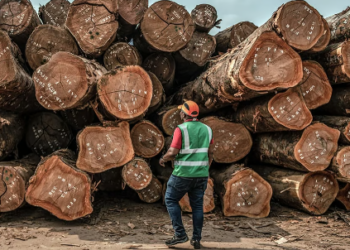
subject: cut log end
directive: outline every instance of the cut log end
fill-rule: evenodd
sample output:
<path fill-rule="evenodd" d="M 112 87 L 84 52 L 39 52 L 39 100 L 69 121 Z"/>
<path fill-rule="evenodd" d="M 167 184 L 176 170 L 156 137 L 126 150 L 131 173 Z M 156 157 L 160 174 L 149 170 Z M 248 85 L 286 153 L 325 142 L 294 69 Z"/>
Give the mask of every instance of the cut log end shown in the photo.
<path fill-rule="evenodd" d="M 216 9 L 212 5 L 206 4 L 201 4 L 197 6 L 192 10 L 191 14 L 192 18 L 197 30 L 205 32 L 208 32 L 215 26 L 217 18 L 217 13 Z"/>
<path fill-rule="evenodd" d="M 153 94 L 150 106 L 148 112 L 148 114 L 153 112 L 159 108 L 165 101 L 166 97 L 164 91 L 163 85 L 162 84 L 153 72 L 148 72 L 149 75 L 152 81 L 153 90 Z"/>
<path fill-rule="evenodd" d="M 333 166 L 337 166 L 336 173 L 337 171 L 337 179 L 346 181 L 347 183 L 350 179 L 350 147 L 348 146 L 341 148 L 337 153 L 333 159 L 333 164 L 332 162 L 331 171 Z"/>
<path fill-rule="evenodd" d="M 86 107 L 82 109 L 72 109 L 61 111 L 60 110 L 60 114 L 64 121 L 68 123 L 74 130 L 78 131 L 84 128 L 84 127 L 93 123 L 96 117 L 94 110 L 89 106 Z"/>
<path fill-rule="evenodd" d="M 322 19 L 324 27 L 324 32 L 323 34 L 317 42 L 308 52 L 314 53 L 322 51 L 327 47 L 330 41 L 331 37 L 331 33 L 328 22 L 322 17 Z"/>
<path fill-rule="evenodd" d="M 145 188 L 139 191 L 137 191 L 139 198 L 143 201 L 147 203 L 154 203 L 161 199 L 162 197 L 162 193 L 163 187 L 160 181 L 154 176 L 153 176 L 150 184 Z"/>
<path fill-rule="evenodd" d="M 108 49 L 104 55 L 104 63 L 105 67 L 109 70 L 116 69 L 116 68 L 121 66 L 136 65 L 141 65 L 142 63 L 142 57 L 134 46 L 127 44 L 129 43 L 120 42 L 115 44 L 108 48 Z"/>
<path fill-rule="evenodd" d="M 172 107 L 174 108 L 169 109 L 164 115 L 162 119 L 162 127 L 164 131 L 167 135 L 172 135 L 178 125 L 183 123 L 180 116 L 180 110 L 176 107 Z"/>
<path fill-rule="evenodd" d="M 14 55 L 13 47 L 11 41 L 11 40 L 7 33 L 1 30 L 0 31 L 0 51 L 2 51 L 1 59 L 0 64 L 1 70 L 7 74 L 1 74 L 0 79 L 0 83 L 2 84 L 10 82 L 14 80 L 15 80 L 15 76 L 16 72 L 15 70 L 16 66 Z"/>
<path fill-rule="evenodd" d="M 136 25 L 140 22 L 143 17 L 144 14 L 148 7 L 148 0 L 119 0 L 118 3 L 118 12 L 122 19 L 130 25 Z"/>
<path fill-rule="evenodd" d="M 122 176 L 126 184 L 131 188 L 137 191 L 141 190 L 145 188 L 151 183 L 152 179 L 152 172 L 147 162 L 141 158 L 135 158 L 135 159 L 126 164 L 123 168 L 122 172 Z"/>
<path fill-rule="evenodd" d="M 239 78 L 245 86 L 253 90 L 260 91 L 265 91 L 272 90 L 276 88 L 287 88 L 296 86 L 301 80 L 303 75 L 302 62 L 299 55 L 290 47 L 274 32 L 263 32 L 253 45 L 245 58 L 239 71 Z"/>
<path fill-rule="evenodd" d="M 228 46 L 228 48 L 234 48 L 240 44 L 242 42 L 257 29 L 257 26 L 254 24 L 250 22 L 244 21 L 246 22 L 241 22 L 233 26 L 231 31 L 230 38 Z"/>
<path fill-rule="evenodd" d="M 64 27 L 64 26 L 68 12 L 70 6 L 70 2 L 66 0 L 51 0 L 45 5 L 40 7 L 39 10 L 39 15 L 44 24 L 49 24 L 51 25 Z"/>
<path fill-rule="evenodd" d="M 350 211 L 350 183 L 347 183 L 339 192 L 336 198 L 339 201 L 344 205 L 347 211 Z"/>
<path fill-rule="evenodd" d="M 101 191 L 105 191 L 109 192 L 120 191 L 124 190 L 125 186 L 124 182 L 122 178 L 122 167 L 118 168 L 113 168 L 103 172 L 96 174 L 93 175 L 93 179 L 95 183 L 100 183 L 97 188 Z"/>
<path fill-rule="evenodd" d="M 294 148 L 294 155 L 297 161 L 301 164 L 308 170 L 313 172 L 316 171 L 322 171 L 328 167 L 338 147 L 338 141 L 340 134 L 339 130 L 333 129 L 321 123 L 315 123 L 304 130 L 302 136 Z"/>
<path fill-rule="evenodd" d="M 306 174 L 302 182 L 300 183 L 298 192 L 303 205 L 306 210 L 313 214 L 318 215 L 325 213 L 336 197 L 339 190 L 339 186 L 337 181 L 331 173 L 323 171 Z"/>

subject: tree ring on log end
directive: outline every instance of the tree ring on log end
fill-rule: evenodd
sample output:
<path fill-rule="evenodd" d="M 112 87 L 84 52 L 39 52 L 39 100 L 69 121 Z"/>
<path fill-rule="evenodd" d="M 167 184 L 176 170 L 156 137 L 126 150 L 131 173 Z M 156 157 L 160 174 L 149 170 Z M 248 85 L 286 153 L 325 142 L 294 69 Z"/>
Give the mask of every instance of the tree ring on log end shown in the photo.
<path fill-rule="evenodd" d="M 284 39 L 290 46 L 295 48 L 295 49 L 303 51 L 311 49 L 318 41 L 324 32 L 324 27 L 322 17 L 318 12 L 318 11 L 311 6 L 305 1 L 290 1 L 281 7 L 277 12 L 277 21 L 276 25 L 278 30 L 282 35 Z"/>
<path fill-rule="evenodd" d="M 152 83 L 151 79 L 145 70 L 140 67 L 141 66 L 127 66 L 111 71 L 106 74 L 99 80 L 97 88 L 99 99 L 106 110 L 117 119 L 126 120 L 131 120 L 144 115 L 149 107 L 150 105 L 153 93 Z"/>
<path fill-rule="evenodd" d="M 39 15 L 44 24 L 51 24 L 51 25 L 64 27 L 64 26 L 69 9 L 70 5 L 70 2 L 66 0 L 51 0 L 45 5 L 40 7 L 39 10 Z"/>
<path fill-rule="evenodd" d="M 350 209 L 350 183 L 346 183 L 345 187 L 342 188 L 339 192 L 336 198 L 338 200 L 344 205 L 347 211 L 349 211 Z"/>
<path fill-rule="evenodd" d="M 217 18 L 217 13 L 216 9 L 212 5 L 206 4 L 202 4 L 198 5 L 192 10 L 191 15 L 192 18 L 195 25 L 196 25 L 196 29 L 201 31 L 208 32 L 215 26 Z"/>
<path fill-rule="evenodd" d="M 309 51 L 313 53 L 323 51 L 328 45 L 330 41 L 331 35 L 330 28 L 328 23 L 322 16 L 322 19 L 324 27 L 324 32 L 323 34 L 317 42 Z"/>
<path fill-rule="evenodd" d="M 330 173 L 325 171 L 317 171 L 319 172 L 310 173 L 306 174 L 303 180 L 299 185 L 298 192 L 303 206 L 311 213 L 316 215 L 320 215 L 326 212 L 335 199 L 337 195 L 339 190 L 339 186 L 337 181 L 334 176 Z"/>
<path fill-rule="evenodd" d="M 231 31 L 230 36 L 228 47 L 229 48 L 234 48 L 240 44 L 242 42 L 249 36 L 257 29 L 257 26 L 253 23 L 246 21 L 242 22 L 241 22 L 233 26 Z"/>
<path fill-rule="evenodd" d="M 140 199 L 145 202 L 148 203 L 154 203 L 161 199 L 162 197 L 162 191 L 163 187 L 161 183 L 157 178 L 153 176 L 151 181 L 149 185 L 145 188 L 137 192 Z"/>
<path fill-rule="evenodd" d="M 295 130 L 301 130 L 308 126 L 312 121 L 313 117 L 310 111 L 307 107 L 301 94 L 298 89 L 290 89 L 285 92 L 275 95 L 268 103 L 268 110 L 271 115 L 276 122 L 290 129 Z"/>
<path fill-rule="evenodd" d="M 126 164 L 123 168 L 122 172 L 122 176 L 126 184 L 131 188 L 137 191 L 145 188 L 151 183 L 152 179 L 152 172 L 147 162 L 141 158 L 135 158 L 135 159 Z"/>
<path fill-rule="evenodd" d="M 122 42 L 118 42 L 110 47 L 108 49 L 105 53 L 103 58 L 105 67 L 108 69 L 106 70 L 111 70 L 121 66 L 136 65 L 141 65 L 142 63 L 142 58 L 141 56 L 135 47 L 126 43 Z"/>
<path fill-rule="evenodd" d="M 130 135 L 128 122 L 120 122 L 117 127 L 107 127 L 93 126 L 87 127 L 78 134 L 77 139 L 78 146 L 80 150 L 76 164 L 79 169 L 92 173 L 99 173 L 109 169 L 123 166 L 128 162 L 134 158 L 134 152 Z"/>
<path fill-rule="evenodd" d="M 270 202 L 272 195 L 272 189 L 269 183 L 265 181 L 262 177 L 252 170 L 250 169 L 243 169 L 235 173 L 231 179 L 225 183 L 225 187 L 226 191 L 223 198 L 224 199 L 223 203 L 224 205 L 223 210 L 224 216 L 247 216 L 251 218 L 260 218 L 268 216 L 270 209 Z"/>
<path fill-rule="evenodd" d="M 251 47 L 240 68 L 239 73 L 239 77 L 242 82 L 247 88 L 258 91 L 265 91 L 272 90 L 276 88 L 287 88 L 296 86 L 299 83 L 303 76 L 302 62 L 300 56 L 289 46 L 274 32 L 263 32 Z"/>
<path fill-rule="evenodd" d="M 180 116 L 180 110 L 176 107 L 173 108 L 167 111 L 166 112 L 163 117 L 162 122 L 162 127 L 164 131 L 167 135 L 173 135 L 173 133 L 178 125 L 182 124 L 183 122 Z"/>
<path fill-rule="evenodd" d="M 150 110 L 152 108 L 156 109 L 158 105 L 160 106 L 165 99 L 164 89 L 162 84 L 153 72 L 148 72 L 149 75 L 152 81 L 153 90 L 153 94 L 150 106 L 149 105 Z"/>
<path fill-rule="evenodd" d="M 13 55 L 14 52 L 12 48 L 12 44 L 10 38 L 6 32 L 0 30 L 0 51 L 2 52 L 0 55 L 0 67 L 2 72 L 6 72 L 6 74 L 0 74 L 0 83 L 1 89 L 7 89 L 6 84 L 9 83 L 13 82 L 16 78 L 16 60 Z M 20 91 L 17 88 L 16 91 Z"/>
<path fill-rule="evenodd" d="M 184 7 L 174 2 L 165 0 L 156 2 L 147 9 L 141 22 L 141 30 L 144 38 L 151 46 L 160 51 L 169 52 L 174 52 L 179 50 L 185 46 L 190 40 L 193 34 L 195 27 L 192 19 L 190 15 Z"/>
<path fill-rule="evenodd" d="M 162 150 L 164 146 L 164 137 L 159 129 L 155 125 L 148 121 L 141 121 L 134 126 L 131 131 L 131 138 L 135 152 L 135 154 L 141 157 L 146 158 L 151 158 L 159 154 Z"/>
<path fill-rule="evenodd" d="M 142 18 L 143 18 L 144 14 L 148 7 L 148 0 L 119 0 L 118 2 L 118 6 L 119 8 L 118 13 L 122 18 L 126 22 L 131 25 L 138 25 Z"/>
<path fill-rule="evenodd" d="M 339 130 L 331 128 L 321 123 L 315 123 L 305 129 L 300 139 L 294 148 L 294 156 L 298 162 L 304 166 L 308 170 L 313 172 L 316 171 L 322 171 L 328 167 L 333 157 L 337 150 L 338 146 L 338 141 L 340 134 Z"/>
<path fill-rule="evenodd" d="M 240 160 L 246 156 L 250 151 L 253 143 L 252 138 L 249 132 L 243 124 L 230 122 L 220 119 L 216 117 L 206 117 L 200 121 L 207 125 L 212 129 L 213 133 L 214 142 L 213 149 L 213 158 L 215 162 L 222 163 L 232 163 Z"/>
<path fill-rule="evenodd" d="M 338 170 L 340 175 L 338 176 L 345 179 L 347 180 L 350 180 L 350 147 L 348 146 L 343 148 L 336 154 L 334 159 L 339 167 Z"/>

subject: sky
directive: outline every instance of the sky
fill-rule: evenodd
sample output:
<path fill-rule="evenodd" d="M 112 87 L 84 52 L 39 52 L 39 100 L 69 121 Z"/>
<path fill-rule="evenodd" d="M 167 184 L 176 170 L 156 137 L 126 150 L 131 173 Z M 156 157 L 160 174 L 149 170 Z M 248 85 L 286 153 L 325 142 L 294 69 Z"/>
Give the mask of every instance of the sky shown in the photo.
<path fill-rule="evenodd" d="M 210 33 L 214 35 L 220 31 L 242 21 L 249 21 L 258 26 L 262 25 L 265 22 L 271 17 L 273 12 L 277 10 L 279 6 L 288 1 L 282 0 L 172 0 L 185 7 L 190 14 L 192 10 L 196 5 L 205 3 L 212 5 L 217 9 L 218 15 L 218 19 L 222 19 L 221 25 L 221 29 L 214 28 Z M 307 2 L 312 6 L 318 10 L 321 15 L 327 17 L 340 12 L 350 5 L 350 1 L 346 0 L 308 0 Z M 40 4 L 45 5 L 49 0 L 32 0 L 32 3 L 37 11 Z M 153 4 L 157 0 L 149 0 L 149 5 Z"/>

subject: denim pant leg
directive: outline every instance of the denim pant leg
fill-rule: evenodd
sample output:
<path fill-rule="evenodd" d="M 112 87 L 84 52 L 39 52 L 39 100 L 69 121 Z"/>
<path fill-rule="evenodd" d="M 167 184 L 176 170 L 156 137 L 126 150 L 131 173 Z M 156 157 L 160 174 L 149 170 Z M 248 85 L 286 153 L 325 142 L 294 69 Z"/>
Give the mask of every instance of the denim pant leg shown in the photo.
<path fill-rule="evenodd" d="M 203 225 L 204 216 L 203 207 L 203 199 L 205 191 L 207 187 L 207 178 L 198 178 L 195 187 L 191 189 L 188 193 L 191 207 L 192 208 L 193 230 L 193 234 L 192 239 L 200 241 L 201 240 L 201 236 Z"/>
<path fill-rule="evenodd" d="M 183 196 L 187 193 L 192 183 L 192 179 L 183 178 L 171 175 L 170 179 L 168 180 L 166 193 L 165 196 L 165 201 L 168 212 L 171 218 L 173 227 L 175 231 L 175 235 L 178 237 L 182 237 L 186 235 L 186 232 L 182 220 L 182 213 L 180 205 L 179 207 L 179 202 Z"/>

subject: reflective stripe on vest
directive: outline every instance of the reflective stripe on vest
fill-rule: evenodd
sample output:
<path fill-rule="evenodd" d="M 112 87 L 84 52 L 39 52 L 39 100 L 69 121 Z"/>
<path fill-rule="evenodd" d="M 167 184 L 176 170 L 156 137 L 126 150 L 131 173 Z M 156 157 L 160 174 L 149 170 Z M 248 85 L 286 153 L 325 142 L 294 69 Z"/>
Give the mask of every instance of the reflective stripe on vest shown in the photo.
<path fill-rule="evenodd" d="M 209 164 L 209 162 L 207 161 L 174 161 L 175 166 L 176 165 L 185 166 L 208 166 Z"/>
<path fill-rule="evenodd" d="M 208 148 L 202 148 L 190 149 L 189 133 L 188 132 L 187 127 L 181 124 L 179 126 L 181 127 L 184 133 L 184 142 L 185 148 L 180 150 L 179 154 L 185 154 L 202 153 L 206 153 L 208 152 Z M 209 139 L 209 146 L 211 141 L 212 136 L 212 132 L 209 126 L 206 125 L 207 129 L 208 129 Z"/>

